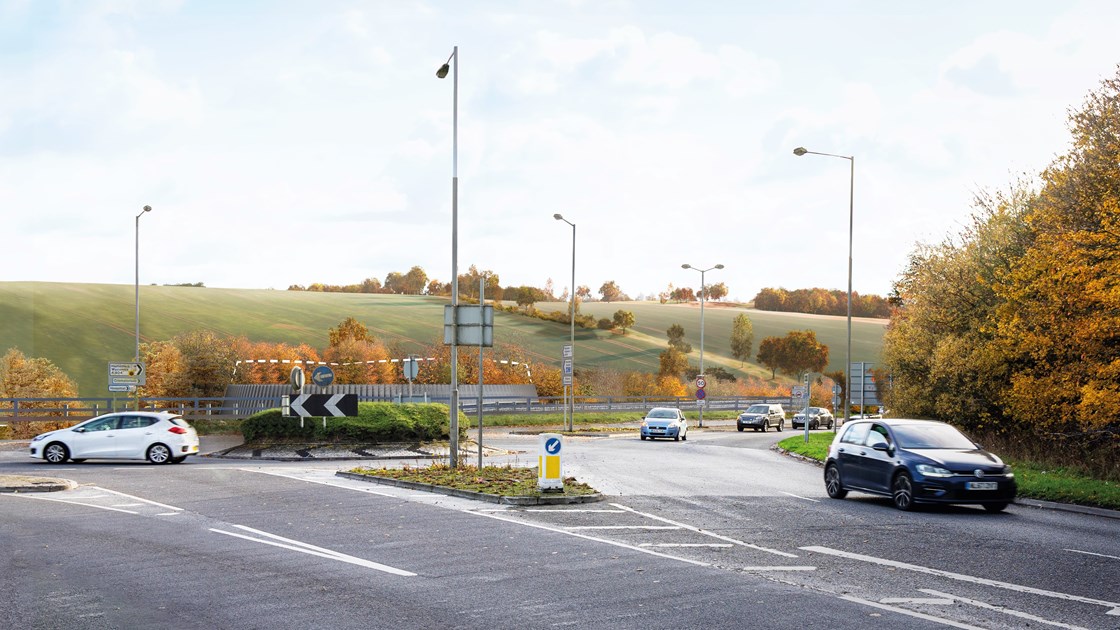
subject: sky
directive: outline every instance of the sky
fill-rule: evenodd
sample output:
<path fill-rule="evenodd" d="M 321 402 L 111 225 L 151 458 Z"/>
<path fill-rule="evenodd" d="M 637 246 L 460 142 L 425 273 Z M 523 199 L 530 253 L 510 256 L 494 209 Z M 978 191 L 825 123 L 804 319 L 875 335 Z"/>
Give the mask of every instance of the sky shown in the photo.
<path fill-rule="evenodd" d="M 576 283 L 596 290 L 610 279 L 632 297 L 655 295 L 670 285 L 699 287 L 700 273 L 680 267 L 710 268 L 705 280 L 727 284 L 730 299 L 749 300 L 763 287 L 847 289 L 850 170 L 854 163 L 852 289 L 886 296 L 918 242 L 936 243 L 966 226 L 974 196 L 1034 176 L 1070 148 L 1067 115 L 1120 64 L 1120 3 L 1031 1 L 857 2 L 533 0 L 519 1 L 343 1 L 0 0 L 0 217 L 7 271 L 0 280 L 133 284 L 138 262 L 140 284 L 204 283 L 208 287 L 284 289 L 293 284 L 354 284 L 418 265 L 444 283 L 452 276 L 452 231 L 457 227 L 459 272 L 472 265 L 497 273 L 502 286 L 554 284 L 558 295 L 571 284 L 573 232 L 555 213 L 575 223 Z M 452 222 L 453 108 L 458 95 L 458 222 Z M 458 83 L 435 76 L 457 45 Z M 792 152 L 796 148 L 854 157 L 854 161 Z"/>

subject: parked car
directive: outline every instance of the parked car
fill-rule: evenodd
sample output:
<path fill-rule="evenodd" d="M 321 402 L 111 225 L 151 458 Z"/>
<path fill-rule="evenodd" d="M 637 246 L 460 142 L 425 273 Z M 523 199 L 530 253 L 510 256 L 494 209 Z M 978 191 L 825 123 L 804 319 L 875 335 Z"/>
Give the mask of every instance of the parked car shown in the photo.
<path fill-rule="evenodd" d="M 32 438 L 29 455 L 56 465 L 70 460 L 79 464 L 87 459 L 145 459 L 154 464 L 181 463 L 188 456 L 199 452 L 199 440 L 196 431 L 181 416 L 168 412 L 117 412 L 96 417 L 69 428 L 43 433 Z"/>
<path fill-rule="evenodd" d="M 653 408 L 643 418 L 640 431 L 641 440 L 660 438 L 672 438 L 677 441 L 687 440 L 687 421 L 682 411 L 675 408 Z"/>
<path fill-rule="evenodd" d="M 780 404 L 760 404 L 752 405 L 738 416 L 736 424 L 737 430 L 741 432 L 748 428 L 764 432 L 771 427 L 776 427 L 779 432 L 784 429 L 785 411 Z"/>
<path fill-rule="evenodd" d="M 818 429 L 822 427 L 829 429 L 833 427 L 835 421 L 832 413 L 827 409 L 820 407 L 808 407 L 809 429 Z M 793 417 L 792 422 L 793 429 L 797 429 L 802 428 L 805 424 L 805 410 L 797 412 Z"/>
<path fill-rule="evenodd" d="M 900 419 L 851 420 L 830 444 L 824 472 L 825 490 L 833 499 L 842 499 L 851 490 L 890 497 L 898 510 L 911 510 L 918 503 L 979 504 L 992 513 L 1002 511 L 1016 497 L 1017 487 L 1014 473 L 1000 458 L 984 450 L 953 426 L 942 422 Z"/>

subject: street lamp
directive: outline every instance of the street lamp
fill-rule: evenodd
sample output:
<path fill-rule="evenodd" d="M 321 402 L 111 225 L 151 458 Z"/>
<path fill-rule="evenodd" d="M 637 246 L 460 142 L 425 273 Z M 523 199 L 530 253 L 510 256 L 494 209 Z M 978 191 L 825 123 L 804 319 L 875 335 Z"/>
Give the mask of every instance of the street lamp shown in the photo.
<path fill-rule="evenodd" d="M 852 264 L 854 213 L 854 156 L 848 156 L 810 151 L 802 147 L 798 147 L 792 152 L 798 156 L 808 154 L 819 155 L 849 160 L 850 164 L 849 226 L 848 279 L 847 306 L 847 348 L 845 373 L 846 383 L 844 394 L 844 414 L 845 424 L 850 418 L 851 380 L 850 372 L 852 364 L 851 350 L 852 338 L 851 320 L 852 316 Z"/>
<path fill-rule="evenodd" d="M 140 354 L 139 350 L 140 342 L 140 328 L 139 319 L 140 315 L 139 294 L 138 288 L 139 284 L 138 262 L 139 256 L 139 219 L 144 214 L 151 211 L 151 206 L 145 205 L 142 210 L 135 218 L 135 350 L 134 361 L 139 363 L 140 359 Z M 139 394 L 137 393 L 135 405 L 137 411 L 139 408 Z"/>
<path fill-rule="evenodd" d="M 555 213 L 554 219 L 565 222 L 572 227 L 572 271 L 570 293 L 570 345 L 572 350 L 572 354 L 570 358 L 572 362 L 572 384 L 564 387 L 568 397 L 570 408 L 566 410 L 568 415 L 568 431 L 574 431 L 574 340 L 576 293 L 575 278 L 576 256 L 576 225 L 565 219 L 561 214 Z"/>
<path fill-rule="evenodd" d="M 458 467 L 458 412 L 459 408 L 457 343 L 458 329 L 457 325 L 458 293 L 457 252 L 457 191 L 458 187 L 457 168 L 457 114 L 458 92 L 458 65 L 457 46 L 454 46 L 451 54 L 448 59 L 436 72 L 436 76 L 441 79 L 445 78 L 449 72 L 451 60 L 454 60 L 453 89 L 453 163 L 452 186 L 452 271 L 451 320 L 452 336 L 451 345 L 451 370 L 449 423 L 450 427 L 450 451 L 449 464 L 453 469 Z"/>
<path fill-rule="evenodd" d="M 701 307 L 700 330 L 700 357 L 699 372 L 702 377 L 704 374 L 704 305 L 706 298 L 705 272 L 716 269 L 723 269 L 724 265 L 718 264 L 713 267 L 705 269 L 698 269 L 686 263 L 682 265 L 682 269 L 692 269 L 701 272 L 701 290 L 700 303 Z M 698 426 L 703 428 L 703 404 L 701 404 L 699 411 L 699 421 Z"/>

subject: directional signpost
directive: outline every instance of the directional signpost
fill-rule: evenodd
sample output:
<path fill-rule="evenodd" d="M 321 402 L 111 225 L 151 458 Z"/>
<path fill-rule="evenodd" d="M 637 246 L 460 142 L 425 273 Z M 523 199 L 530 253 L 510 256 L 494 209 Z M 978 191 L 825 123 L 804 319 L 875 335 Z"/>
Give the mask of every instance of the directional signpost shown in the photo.
<path fill-rule="evenodd" d="M 135 392 L 137 387 L 146 385 L 145 365 L 141 362 L 108 362 L 108 383 L 110 392 Z"/>
<path fill-rule="evenodd" d="M 353 417 L 358 415 L 358 394 L 302 394 L 291 399 L 289 406 L 291 412 L 288 416 L 309 417 Z"/>

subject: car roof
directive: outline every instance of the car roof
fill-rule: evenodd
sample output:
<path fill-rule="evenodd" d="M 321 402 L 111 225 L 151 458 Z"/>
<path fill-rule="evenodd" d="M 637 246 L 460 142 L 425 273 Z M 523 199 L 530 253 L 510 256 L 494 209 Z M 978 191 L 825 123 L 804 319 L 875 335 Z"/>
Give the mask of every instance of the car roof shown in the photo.
<path fill-rule="evenodd" d="M 675 412 L 679 410 L 677 408 L 669 407 L 655 407 L 648 410 L 651 411 L 649 412 L 662 410 L 663 411 L 670 411 Z"/>
<path fill-rule="evenodd" d="M 952 426 L 945 422 L 932 420 L 897 418 L 856 418 L 852 421 L 865 422 L 875 422 L 889 426 L 916 425 L 945 425 Z"/>

